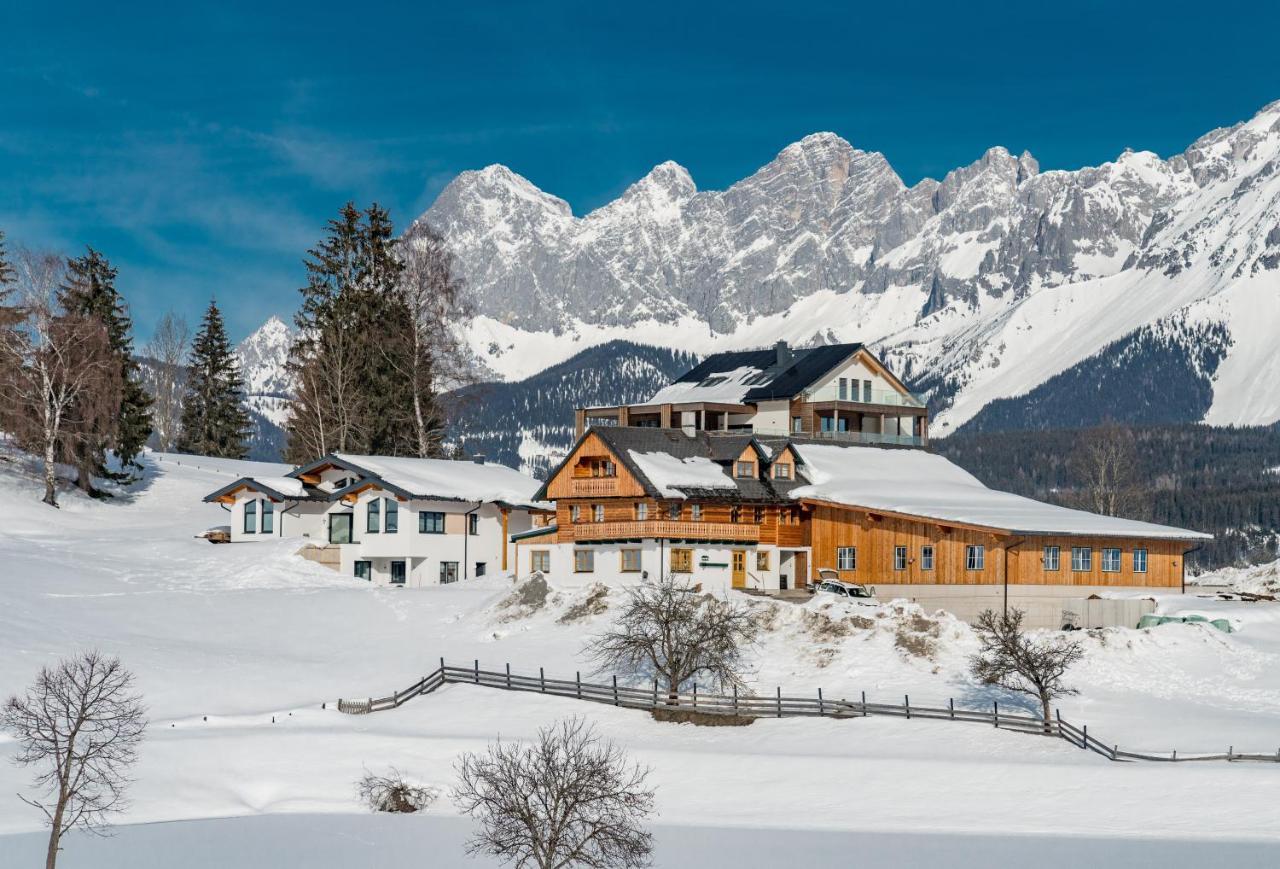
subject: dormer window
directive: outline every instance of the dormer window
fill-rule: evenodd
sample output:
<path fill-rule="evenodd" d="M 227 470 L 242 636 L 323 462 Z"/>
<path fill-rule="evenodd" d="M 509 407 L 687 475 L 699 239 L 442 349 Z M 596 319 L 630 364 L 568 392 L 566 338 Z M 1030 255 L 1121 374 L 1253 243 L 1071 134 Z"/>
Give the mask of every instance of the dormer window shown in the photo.
<path fill-rule="evenodd" d="M 778 462 L 773 465 L 773 477 L 777 480 L 789 480 L 793 479 L 792 466 L 790 462 Z"/>
<path fill-rule="evenodd" d="M 735 464 L 735 477 L 742 479 L 751 479 L 756 477 L 756 466 L 754 462 L 746 461 L 737 461 Z"/>

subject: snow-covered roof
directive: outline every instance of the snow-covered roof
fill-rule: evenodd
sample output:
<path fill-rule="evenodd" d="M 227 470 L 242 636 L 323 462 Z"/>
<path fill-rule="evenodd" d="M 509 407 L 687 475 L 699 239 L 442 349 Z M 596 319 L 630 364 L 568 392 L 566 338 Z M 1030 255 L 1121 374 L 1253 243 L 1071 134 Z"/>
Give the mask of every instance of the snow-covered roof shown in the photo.
<path fill-rule="evenodd" d="M 703 456 L 681 458 L 662 452 L 643 453 L 631 450 L 628 456 L 664 498 L 684 498 L 685 494 L 679 489 L 737 489 L 737 483 L 725 473 L 724 467 Z"/>
<path fill-rule="evenodd" d="M 315 493 L 308 491 L 300 480 L 291 477 L 260 475 L 262 476 L 242 477 L 216 490 L 205 497 L 204 501 L 212 501 L 224 495 L 246 488 L 275 497 L 291 499 L 306 499 L 315 497 Z"/>
<path fill-rule="evenodd" d="M 339 454 L 333 456 L 354 470 L 362 471 L 415 497 L 482 502 L 498 502 L 550 510 L 550 505 L 532 500 L 541 483 L 536 479 L 504 465 L 453 460 Z"/>
<path fill-rule="evenodd" d="M 676 381 L 663 388 L 644 404 L 649 405 L 692 403 L 710 403 L 741 404 L 746 394 L 753 387 L 748 381 L 762 374 L 763 368 L 742 366 L 728 371 L 713 373 L 698 381 Z"/>
<path fill-rule="evenodd" d="M 859 447 L 855 448 L 821 444 L 793 443 L 792 447 L 800 456 L 809 485 L 798 487 L 790 493 L 794 498 L 808 498 L 1026 534 L 1179 539 L 1212 539 L 1212 535 L 1157 524 L 1105 516 L 1044 503 L 1026 497 L 987 488 L 977 478 L 938 455 L 918 450 Z"/>

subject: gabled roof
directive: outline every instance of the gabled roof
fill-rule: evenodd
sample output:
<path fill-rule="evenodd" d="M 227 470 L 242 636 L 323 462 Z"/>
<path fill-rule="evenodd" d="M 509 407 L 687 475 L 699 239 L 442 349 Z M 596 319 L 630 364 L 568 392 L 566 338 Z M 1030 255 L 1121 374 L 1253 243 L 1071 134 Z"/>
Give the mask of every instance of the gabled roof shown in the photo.
<path fill-rule="evenodd" d="M 550 509 L 549 505 L 537 502 L 533 497 L 540 485 L 536 479 L 503 465 L 462 460 L 428 459 L 405 457 L 371 456 L 334 453 L 296 469 L 289 476 L 296 478 L 327 466 L 339 467 L 351 472 L 357 479 L 342 490 L 331 494 L 335 498 L 372 484 L 405 498 L 416 499 L 473 502 L 489 502 L 535 509 Z"/>
<path fill-rule="evenodd" d="M 648 400 L 645 405 L 693 403 L 749 404 L 764 400 L 796 397 L 865 346 L 860 343 L 848 343 L 790 350 L 784 345 L 766 350 L 736 351 L 713 354 Z"/>
<path fill-rule="evenodd" d="M 243 489 L 249 489 L 266 495 L 277 500 L 328 500 L 328 495 L 305 486 L 300 480 L 288 476 L 284 477 L 242 477 L 206 496 L 203 500 L 208 503 Z"/>

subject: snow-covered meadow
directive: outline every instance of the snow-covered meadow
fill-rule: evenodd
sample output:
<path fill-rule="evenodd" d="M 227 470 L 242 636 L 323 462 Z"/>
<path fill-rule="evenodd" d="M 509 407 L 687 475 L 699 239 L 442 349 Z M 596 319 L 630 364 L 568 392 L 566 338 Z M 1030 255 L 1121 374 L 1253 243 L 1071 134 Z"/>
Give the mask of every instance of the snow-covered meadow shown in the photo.
<path fill-rule="evenodd" d="M 71 837 L 61 863 L 67 867 L 412 865 L 487 866 L 462 854 L 469 823 L 443 798 L 424 817 L 372 817 L 355 803 L 354 782 L 364 769 L 397 768 L 447 789 L 455 757 L 496 737 L 523 738 L 563 715 L 584 714 L 651 768 L 658 793 L 656 865 L 768 866 L 798 860 L 814 865 L 933 865 L 943 857 L 962 866 L 1034 860 L 1041 865 L 1273 865 L 1280 856 L 1280 764 L 1114 764 L 1061 742 L 969 725 L 892 719 L 759 721 L 743 729 L 661 724 L 638 712 L 454 685 L 390 712 L 348 717 L 333 710 L 335 698 L 388 694 L 433 668 L 438 658 L 561 675 L 588 669 L 580 654 L 583 641 L 609 619 L 608 597 L 558 590 L 515 603 L 510 582 L 499 578 L 421 590 L 373 588 L 293 556 L 296 541 L 213 547 L 194 535 L 226 518 L 199 497 L 251 467 L 246 463 L 149 456 L 147 478 L 126 496 L 96 504 L 68 493 L 59 512 L 43 507 L 26 471 L 11 461 L 0 465 L 0 694 L 21 690 L 41 664 L 83 647 L 119 655 L 137 675 L 152 718 L 127 813 L 115 838 Z M 1113 629 L 1083 637 L 1089 653 L 1072 677 L 1082 694 L 1062 701 L 1062 714 L 1126 748 L 1181 751 L 1280 750 L 1280 605 L 1189 597 L 1162 597 L 1160 611 L 1228 617 L 1237 631 L 1228 636 L 1204 625 L 1169 625 L 1147 631 Z M 769 627 L 753 656 L 757 686 L 882 700 L 983 705 L 1014 702 L 971 683 L 964 670 L 975 639 L 964 624 L 902 604 L 871 610 L 815 601 L 804 606 L 752 600 Z M 44 854 L 38 816 L 14 796 L 29 774 L 0 762 L 0 867 L 34 865 Z"/>

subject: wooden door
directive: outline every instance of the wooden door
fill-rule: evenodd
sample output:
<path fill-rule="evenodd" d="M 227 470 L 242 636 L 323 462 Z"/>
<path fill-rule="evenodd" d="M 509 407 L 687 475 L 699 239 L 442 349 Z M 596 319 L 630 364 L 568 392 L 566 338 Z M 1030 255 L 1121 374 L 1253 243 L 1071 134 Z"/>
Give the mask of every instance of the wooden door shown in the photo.
<path fill-rule="evenodd" d="M 732 587 L 736 589 L 746 588 L 746 558 L 747 554 L 745 550 L 732 550 L 731 554 L 732 576 Z"/>
<path fill-rule="evenodd" d="M 794 557 L 795 573 L 796 574 L 793 588 L 804 588 L 809 584 L 808 561 L 808 553 L 804 552 L 796 552 Z"/>

